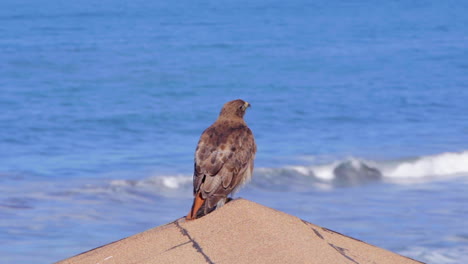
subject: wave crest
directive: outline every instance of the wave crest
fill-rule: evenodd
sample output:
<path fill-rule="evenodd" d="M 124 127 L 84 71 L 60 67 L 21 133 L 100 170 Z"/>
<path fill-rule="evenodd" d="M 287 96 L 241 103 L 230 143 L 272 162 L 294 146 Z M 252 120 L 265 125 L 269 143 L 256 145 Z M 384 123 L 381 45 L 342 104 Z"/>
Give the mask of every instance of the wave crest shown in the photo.
<path fill-rule="evenodd" d="M 386 171 L 386 176 L 392 178 L 418 178 L 432 176 L 440 176 L 457 174 L 462 173 L 468 173 L 468 150 L 460 153 L 446 153 L 418 158 L 417 160 L 403 162 L 397 165 L 397 166 Z"/>
<path fill-rule="evenodd" d="M 456 153 L 444 153 L 412 159 L 396 161 L 376 161 L 353 158 L 331 162 L 327 164 L 307 166 L 291 166 L 280 168 L 255 168 L 253 182 L 246 187 L 272 191 L 308 191 L 312 189 L 330 189 L 336 187 L 347 187 L 383 181 L 396 183 L 400 182 L 411 183 L 415 180 L 427 180 L 438 179 L 455 175 L 468 176 L 468 151 Z M 177 175 L 175 176 L 153 176 L 139 180 L 113 180 L 104 185 L 88 186 L 77 192 L 99 195 L 105 195 L 123 197 L 135 199 L 144 199 L 155 196 L 188 198 L 192 196 L 192 175 Z"/>
<path fill-rule="evenodd" d="M 427 180 L 465 174 L 468 176 L 468 151 L 456 153 L 443 153 L 435 155 L 425 156 L 419 158 L 396 161 L 375 161 L 356 158 L 351 158 L 326 164 L 309 166 L 293 166 L 275 169 L 269 168 L 260 168 L 256 170 L 254 180 L 261 184 L 266 184 L 265 188 L 269 188 L 273 185 L 283 185 L 283 189 L 288 189 L 287 185 L 299 185 L 309 183 L 317 187 L 334 187 L 352 186 L 381 181 L 396 182 L 403 180 L 425 179 Z M 309 180 L 300 179 L 301 177 Z"/>

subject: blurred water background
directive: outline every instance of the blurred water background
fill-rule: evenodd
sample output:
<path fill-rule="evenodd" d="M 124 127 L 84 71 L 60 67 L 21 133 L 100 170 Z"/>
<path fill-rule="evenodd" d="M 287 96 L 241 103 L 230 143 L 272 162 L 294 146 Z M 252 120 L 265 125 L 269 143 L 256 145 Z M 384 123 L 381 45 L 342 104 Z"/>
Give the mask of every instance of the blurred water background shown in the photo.
<path fill-rule="evenodd" d="M 32 1 L 2 0 L 0 6 L 0 263 L 50 263 L 171 221 L 186 214 L 191 206 L 191 178 L 194 150 L 201 132 L 215 120 L 223 102 L 240 98 L 252 103 L 245 119 L 255 134 L 258 147 L 254 180 L 236 195 L 297 216 L 306 220 L 427 263 L 461 263 L 468 258 L 468 2 L 464 1 L 276 1 L 90 1 Z"/>

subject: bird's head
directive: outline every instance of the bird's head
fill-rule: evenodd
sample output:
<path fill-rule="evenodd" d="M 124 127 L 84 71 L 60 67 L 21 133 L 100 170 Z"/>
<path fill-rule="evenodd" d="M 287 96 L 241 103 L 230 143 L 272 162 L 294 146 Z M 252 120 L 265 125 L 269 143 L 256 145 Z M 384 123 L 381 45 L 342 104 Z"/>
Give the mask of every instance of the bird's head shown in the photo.
<path fill-rule="evenodd" d="M 247 102 L 243 100 L 239 99 L 228 102 L 226 103 L 225 103 L 220 113 L 220 117 L 238 117 L 243 118 L 244 115 L 248 107 L 252 106 Z"/>

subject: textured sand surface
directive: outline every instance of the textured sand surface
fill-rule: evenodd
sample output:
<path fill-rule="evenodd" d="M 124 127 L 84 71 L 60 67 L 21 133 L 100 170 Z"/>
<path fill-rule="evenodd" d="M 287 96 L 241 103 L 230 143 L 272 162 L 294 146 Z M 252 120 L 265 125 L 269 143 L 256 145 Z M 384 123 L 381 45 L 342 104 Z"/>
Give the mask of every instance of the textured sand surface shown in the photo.
<path fill-rule="evenodd" d="M 192 221 L 186 221 L 182 218 L 163 226 L 157 227 L 135 235 L 89 251 L 62 261 L 57 262 L 62 264 L 69 263 L 115 264 L 120 263 L 325 263 L 386 263 L 390 264 L 399 263 L 420 263 L 416 261 L 316 225 L 304 221 L 298 218 L 244 199 L 238 199 L 227 204 L 220 209 L 202 218 Z"/>

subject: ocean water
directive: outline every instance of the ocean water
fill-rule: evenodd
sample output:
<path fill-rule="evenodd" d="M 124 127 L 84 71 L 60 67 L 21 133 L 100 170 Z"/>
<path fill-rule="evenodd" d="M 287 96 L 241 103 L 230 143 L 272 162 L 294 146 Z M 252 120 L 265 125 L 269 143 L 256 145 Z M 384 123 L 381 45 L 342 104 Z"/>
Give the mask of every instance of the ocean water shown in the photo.
<path fill-rule="evenodd" d="M 468 3 L 464 1 L 390 1 L 377 3 L 370 1 L 138 1 L 24 1 L 2 0 L 0 6 L 0 263 L 51 263 L 185 216 L 191 206 L 193 155 L 199 136 L 216 118 L 223 103 L 240 97 L 252 104 L 245 118 L 256 138 L 258 149 L 253 181 L 235 195 L 297 216 L 303 219 L 427 263 L 463 263 L 468 261 L 468 18 Z"/>

